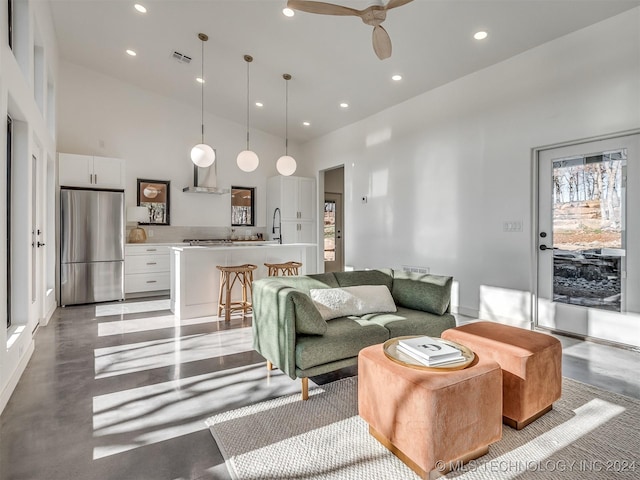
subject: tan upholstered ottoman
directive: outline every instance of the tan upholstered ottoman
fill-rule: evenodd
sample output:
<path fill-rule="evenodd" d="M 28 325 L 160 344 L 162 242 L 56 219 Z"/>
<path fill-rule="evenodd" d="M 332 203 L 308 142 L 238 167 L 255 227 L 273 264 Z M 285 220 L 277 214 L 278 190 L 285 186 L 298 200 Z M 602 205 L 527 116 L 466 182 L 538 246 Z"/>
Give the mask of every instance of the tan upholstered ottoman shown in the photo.
<path fill-rule="evenodd" d="M 499 440 L 502 433 L 501 410 L 501 372 L 498 363 L 486 360 L 475 361 L 465 369 L 456 371 L 434 372 L 415 369 L 395 363 L 385 356 L 382 345 L 374 345 L 360 351 L 358 359 L 358 398 L 359 414 L 369 425 L 371 434 L 423 478 L 429 478 L 429 473 L 434 471 L 447 472 L 446 464 L 469 461 L 488 452 L 488 445 Z"/>
<path fill-rule="evenodd" d="M 562 350 L 560 342 L 550 335 L 492 322 L 481 321 L 450 329 L 442 333 L 442 338 L 460 343 L 472 349 L 479 357 L 494 360 L 500 364 L 503 372 L 503 411 L 504 423 L 516 429 L 521 429 L 552 409 L 552 403 L 560 398 L 562 378 L 561 368 Z"/>

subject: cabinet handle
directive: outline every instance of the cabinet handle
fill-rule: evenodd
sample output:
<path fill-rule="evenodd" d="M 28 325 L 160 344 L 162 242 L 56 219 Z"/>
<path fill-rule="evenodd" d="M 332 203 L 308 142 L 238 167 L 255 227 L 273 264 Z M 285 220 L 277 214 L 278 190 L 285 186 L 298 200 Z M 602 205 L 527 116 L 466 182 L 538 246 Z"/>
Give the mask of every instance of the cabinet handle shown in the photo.
<path fill-rule="evenodd" d="M 157 281 L 155 280 L 150 280 L 148 281 L 145 282 L 149 284 L 153 283 L 157 283 Z"/>
<path fill-rule="evenodd" d="M 93 174 L 90 174 L 90 184 L 93 184 Z"/>
<path fill-rule="evenodd" d="M 147 262 L 146 265 L 155 265 L 158 263 L 154 262 Z"/>
<path fill-rule="evenodd" d="M 153 251 L 157 251 L 157 249 L 147 249 L 145 250 L 150 252 Z"/>
<path fill-rule="evenodd" d="M 94 174 L 94 183 L 96 184 L 98 183 L 97 178 L 97 174 Z"/>

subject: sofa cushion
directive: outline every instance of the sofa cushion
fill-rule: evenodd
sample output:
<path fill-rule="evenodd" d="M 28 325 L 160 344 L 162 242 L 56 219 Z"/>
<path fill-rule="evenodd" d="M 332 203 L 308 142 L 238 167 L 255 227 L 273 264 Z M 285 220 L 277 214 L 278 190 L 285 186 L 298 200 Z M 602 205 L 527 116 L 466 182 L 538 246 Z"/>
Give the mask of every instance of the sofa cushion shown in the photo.
<path fill-rule="evenodd" d="M 303 334 L 320 335 L 324 335 L 327 329 L 327 324 L 309 296 L 300 291 L 292 291 L 291 298 L 294 304 L 295 312 L 295 327 L 296 333 Z"/>
<path fill-rule="evenodd" d="M 389 337 L 387 329 L 372 322 L 360 319 L 340 318 L 327 323 L 327 331 L 323 336 L 307 335 L 298 335 L 295 349 L 296 367 L 302 370 L 332 362 L 357 356 L 360 350 L 368 346 L 386 341 Z"/>
<path fill-rule="evenodd" d="M 456 325 L 455 320 L 452 314 L 437 315 L 422 311 L 410 309 L 403 307 L 398 307 L 396 313 L 373 313 L 361 316 L 361 319 L 385 327 L 389 332 L 389 338 L 393 338 L 401 336 L 418 335 L 425 335 L 435 337 L 439 337 L 443 331 Z"/>
<path fill-rule="evenodd" d="M 393 271 L 390 269 L 379 269 L 377 270 L 369 270 L 340 272 L 334 272 L 334 275 L 340 287 L 346 287 L 362 285 L 385 285 L 391 292 L 393 283 Z"/>
<path fill-rule="evenodd" d="M 452 277 L 394 271 L 392 294 L 397 305 L 400 306 L 441 315 L 447 312 L 449 306 L 451 293 Z"/>
<path fill-rule="evenodd" d="M 310 289 L 310 296 L 324 320 L 353 315 L 358 316 L 374 312 L 396 312 L 396 306 L 389 290 L 385 285 L 361 285 L 358 286 L 328 289 Z"/>

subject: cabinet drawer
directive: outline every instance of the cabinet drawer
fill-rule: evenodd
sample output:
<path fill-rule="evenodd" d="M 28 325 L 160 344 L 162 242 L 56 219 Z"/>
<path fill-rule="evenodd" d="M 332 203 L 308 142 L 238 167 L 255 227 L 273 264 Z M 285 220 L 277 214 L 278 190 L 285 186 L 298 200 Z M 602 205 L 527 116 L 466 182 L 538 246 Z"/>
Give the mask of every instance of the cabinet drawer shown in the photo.
<path fill-rule="evenodd" d="M 125 293 L 145 292 L 159 290 L 170 290 L 170 272 L 160 272 L 157 273 L 129 274 L 125 275 Z"/>
<path fill-rule="evenodd" d="M 134 255 L 169 255 L 169 246 L 163 245 L 125 245 L 125 256 Z"/>
<path fill-rule="evenodd" d="M 164 255 L 127 255 L 125 258 L 125 274 L 134 274 L 160 272 L 170 272 L 170 259 L 168 254 Z"/>

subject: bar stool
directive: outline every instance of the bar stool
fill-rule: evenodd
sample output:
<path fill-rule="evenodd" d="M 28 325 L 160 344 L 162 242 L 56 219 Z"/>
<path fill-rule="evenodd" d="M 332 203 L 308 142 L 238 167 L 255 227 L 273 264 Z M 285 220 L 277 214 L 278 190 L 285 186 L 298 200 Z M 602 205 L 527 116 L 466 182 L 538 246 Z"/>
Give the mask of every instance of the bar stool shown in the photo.
<path fill-rule="evenodd" d="M 268 276 L 295 276 L 299 275 L 299 269 L 303 264 L 299 262 L 291 261 L 290 262 L 280 263 L 263 263 L 268 269 Z"/>
<path fill-rule="evenodd" d="M 220 318 L 223 308 L 225 312 L 225 322 L 230 322 L 230 314 L 234 311 L 243 311 L 243 318 L 248 311 L 252 311 L 252 305 L 251 301 L 253 276 L 253 270 L 257 269 L 257 265 L 247 264 L 242 265 L 228 266 L 215 266 L 220 272 L 220 285 L 218 307 L 218 316 Z M 231 301 L 231 292 L 236 281 L 240 282 L 242 293 L 242 297 L 241 301 Z M 247 289 L 249 293 L 247 296 Z"/>

